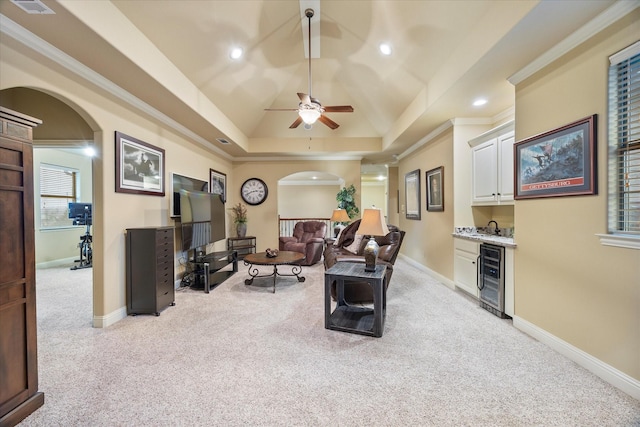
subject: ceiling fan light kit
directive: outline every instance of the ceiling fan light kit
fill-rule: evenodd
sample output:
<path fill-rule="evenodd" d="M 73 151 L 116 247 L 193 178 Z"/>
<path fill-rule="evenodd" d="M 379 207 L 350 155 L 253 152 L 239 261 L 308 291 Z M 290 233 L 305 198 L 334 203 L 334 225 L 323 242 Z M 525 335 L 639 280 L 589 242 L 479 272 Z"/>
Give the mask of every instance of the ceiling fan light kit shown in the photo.
<path fill-rule="evenodd" d="M 308 64 L 309 94 L 301 93 L 297 94 L 300 100 L 298 109 L 266 109 L 266 111 L 297 111 L 299 116 L 289 127 L 291 130 L 297 128 L 301 123 L 305 124 L 304 128 L 308 131 L 312 126 L 317 120 L 324 124 L 333 130 L 340 126 L 323 114 L 326 112 L 354 112 L 353 107 L 349 105 L 339 106 L 331 106 L 323 107 L 318 99 L 312 97 L 311 92 L 312 85 L 311 70 L 311 19 L 314 15 L 314 10 L 310 8 L 305 10 L 305 15 L 308 20 L 309 47 Z"/>

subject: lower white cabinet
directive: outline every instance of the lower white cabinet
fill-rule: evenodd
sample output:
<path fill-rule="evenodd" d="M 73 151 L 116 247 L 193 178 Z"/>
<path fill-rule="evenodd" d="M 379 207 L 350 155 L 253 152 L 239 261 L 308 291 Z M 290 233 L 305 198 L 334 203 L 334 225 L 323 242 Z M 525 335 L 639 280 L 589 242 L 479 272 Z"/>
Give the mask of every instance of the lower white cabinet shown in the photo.
<path fill-rule="evenodd" d="M 454 282 L 457 287 L 475 297 L 479 297 L 477 285 L 477 275 L 479 248 L 479 242 L 467 240 L 464 239 L 454 238 Z"/>

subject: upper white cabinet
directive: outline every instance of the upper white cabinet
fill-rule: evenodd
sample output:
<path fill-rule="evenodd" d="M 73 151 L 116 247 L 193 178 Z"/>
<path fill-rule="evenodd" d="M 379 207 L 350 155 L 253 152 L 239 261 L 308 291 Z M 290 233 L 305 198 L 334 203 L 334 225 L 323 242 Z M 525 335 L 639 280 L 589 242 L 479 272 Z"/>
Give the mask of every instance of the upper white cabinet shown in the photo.
<path fill-rule="evenodd" d="M 472 153 L 472 205 L 489 205 L 512 204 L 514 199 L 513 150 L 514 139 L 513 122 L 510 122 L 469 141 Z"/>

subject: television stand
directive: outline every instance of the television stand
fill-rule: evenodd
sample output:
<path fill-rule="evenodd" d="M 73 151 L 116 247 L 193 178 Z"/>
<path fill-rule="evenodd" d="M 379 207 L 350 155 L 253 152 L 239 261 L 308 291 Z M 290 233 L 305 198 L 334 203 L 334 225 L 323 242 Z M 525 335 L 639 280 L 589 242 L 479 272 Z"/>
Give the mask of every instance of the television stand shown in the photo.
<path fill-rule="evenodd" d="M 194 256 L 194 260 L 190 261 L 194 268 L 193 272 L 195 277 L 195 283 L 190 286 L 198 288 L 203 287 L 205 293 L 209 293 L 211 289 L 222 283 L 238 271 L 238 255 L 236 250 L 224 251 L 214 252 L 204 255 L 198 255 Z M 232 264 L 232 270 L 219 271 L 231 264 Z"/>

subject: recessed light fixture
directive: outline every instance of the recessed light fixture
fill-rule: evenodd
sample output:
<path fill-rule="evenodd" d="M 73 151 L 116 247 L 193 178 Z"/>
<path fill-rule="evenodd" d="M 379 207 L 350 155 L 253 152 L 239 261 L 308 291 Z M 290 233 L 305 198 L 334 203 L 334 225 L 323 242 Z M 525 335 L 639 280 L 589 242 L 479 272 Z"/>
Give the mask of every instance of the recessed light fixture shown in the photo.
<path fill-rule="evenodd" d="M 488 101 L 487 100 L 483 98 L 479 98 L 473 102 L 473 106 L 477 106 L 475 107 L 486 105 Z"/>
<path fill-rule="evenodd" d="M 230 58 L 234 60 L 236 60 L 242 57 L 243 53 L 243 49 L 239 47 L 234 47 L 236 48 L 232 48 L 230 52 Z"/>
<path fill-rule="evenodd" d="M 379 46 L 380 51 L 382 54 L 387 56 L 391 54 L 392 50 L 390 45 L 387 43 L 381 43 Z"/>
<path fill-rule="evenodd" d="M 96 153 L 94 148 L 90 146 L 89 146 L 85 148 L 84 147 L 84 152 L 86 156 L 90 157 L 94 157 Z"/>

